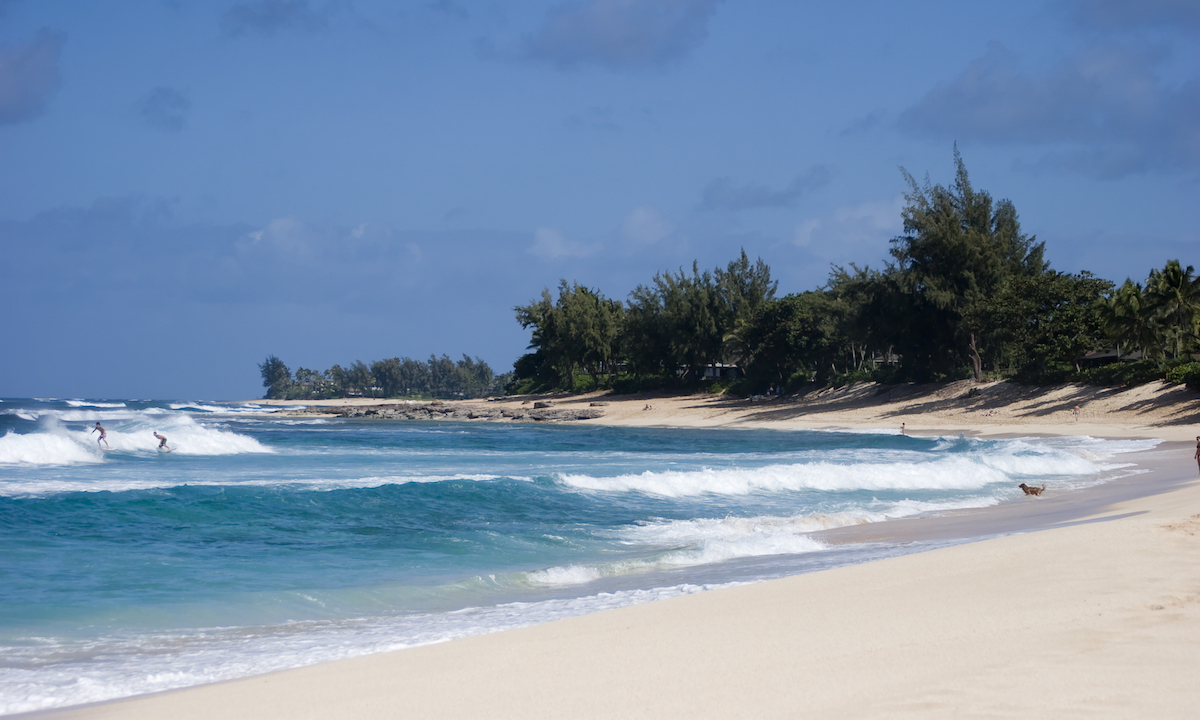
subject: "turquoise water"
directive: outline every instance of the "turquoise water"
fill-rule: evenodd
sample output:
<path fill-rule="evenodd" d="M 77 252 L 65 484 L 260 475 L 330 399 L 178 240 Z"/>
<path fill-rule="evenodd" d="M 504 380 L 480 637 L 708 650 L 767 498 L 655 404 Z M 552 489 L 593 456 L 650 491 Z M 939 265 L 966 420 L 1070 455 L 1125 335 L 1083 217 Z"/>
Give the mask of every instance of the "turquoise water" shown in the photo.
<path fill-rule="evenodd" d="M 1020 482 L 1080 488 L 1129 473 L 1123 454 L 1153 446 L 1153 441 L 1109 441 L 1086 438 L 992 440 L 910 437 L 888 432 L 678 430 L 571 425 L 331 420 L 263 416 L 259 407 L 115 400 L 8 400 L 0 402 L 0 712 L 9 713 L 124 696 L 476 634 L 624 605 L 911 551 L 881 546 L 828 547 L 810 535 L 817 530 L 1013 500 Z M 153 432 L 167 436 L 172 452 L 159 452 Z M 108 449 L 99 447 L 96 421 L 106 427 Z"/>

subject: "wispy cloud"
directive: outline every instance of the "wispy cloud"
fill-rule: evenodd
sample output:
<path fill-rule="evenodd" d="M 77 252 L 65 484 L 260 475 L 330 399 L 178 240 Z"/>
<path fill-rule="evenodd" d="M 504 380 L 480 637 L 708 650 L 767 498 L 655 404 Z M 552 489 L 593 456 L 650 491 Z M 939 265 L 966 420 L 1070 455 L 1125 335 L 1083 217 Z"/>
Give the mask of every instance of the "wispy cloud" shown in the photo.
<path fill-rule="evenodd" d="M 594 255 L 600 248 L 599 244 L 590 244 L 567 240 L 561 232 L 556 229 L 548 227 L 538 227 L 534 234 L 534 244 L 527 249 L 529 253 L 545 259 L 578 258 Z"/>
<path fill-rule="evenodd" d="M 153 90 L 138 103 L 138 109 L 144 121 L 151 126 L 160 129 L 170 131 L 177 131 L 182 130 L 186 123 L 186 116 L 192 104 L 181 92 L 169 87 L 158 87 Z"/>
<path fill-rule="evenodd" d="M 625 239 L 638 244 L 652 245 L 669 236 L 674 232 L 675 228 L 663 219 L 655 208 L 648 206 L 642 206 L 631 212 L 624 220 L 621 230 L 621 236 Z"/>
<path fill-rule="evenodd" d="M 470 16 L 470 12 L 461 4 L 452 0 L 435 0 L 437 1 L 428 3 L 427 7 L 433 11 L 460 20 L 467 20 Z"/>
<path fill-rule="evenodd" d="M 657 67 L 678 60 L 700 44 L 706 36 L 709 21 L 721 0 L 586 0 L 559 5 L 549 11 L 542 26 L 525 40 L 525 52 L 528 57 L 563 67 L 594 65 L 620 70 L 633 70 Z"/>
<path fill-rule="evenodd" d="M 1133 29 L 1158 28 L 1181 31 L 1193 34 L 1200 34 L 1200 4 L 1194 0 L 1140 0 L 1133 2 L 1126 0 L 1069 0 L 1061 4 L 1072 21 L 1085 28 L 1107 32 L 1119 32 Z"/>
<path fill-rule="evenodd" d="M 805 248 L 816 256 L 836 263 L 869 260 L 871 251 L 877 251 L 880 257 L 885 256 L 890 240 L 901 233 L 903 229 L 901 212 L 904 205 L 904 198 L 899 196 L 890 201 L 865 203 L 853 206 L 841 206 L 831 215 L 806 220 L 795 227 L 792 240 L 794 245 Z"/>
<path fill-rule="evenodd" d="M 220 27 L 227 35 L 238 36 L 257 34 L 272 34 L 278 32 L 294 30 L 319 31 L 327 28 L 333 9 L 331 4 L 315 10 L 306 0 L 259 0 L 255 2 L 243 2 L 235 4 L 226 11 L 220 21 Z"/>
<path fill-rule="evenodd" d="M 60 81 L 59 62 L 61 51 L 66 39 L 63 34 L 44 29 L 39 31 L 32 42 L 23 46 L 0 48 L 0 124 L 15 124 L 32 119 L 43 112 L 59 88 Z"/>
<path fill-rule="evenodd" d="M 958 77 L 934 89 L 900 116 L 899 127 L 915 134 L 996 144 L 1021 144 L 1044 149 L 1039 166 L 1066 168 L 1102 177 L 1115 177 L 1146 171 L 1194 171 L 1200 166 L 1200 75 L 1172 88 L 1155 74 L 1163 54 L 1110 44 L 1096 44 L 1043 72 L 1024 72 L 1017 57 L 999 44 L 992 43 L 983 57 L 972 62 Z"/>
<path fill-rule="evenodd" d="M 599 130 L 607 133 L 620 132 L 622 128 L 612 107 L 593 106 L 570 116 L 564 121 L 567 128 L 574 130 Z"/>
<path fill-rule="evenodd" d="M 843 136 L 855 136 L 866 135 L 882 125 L 887 116 L 887 112 L 882 109 L 877 109 L 858 119 L 851 123 L 842 130 L 840 134 Z"/>
<path fill-rule="evenodd" d="M 701 208 L 705 210 L 743 210 L 763 208 L 779 208 L 795 206 L 806 196 L 828 184 L 832 178 L 832 171 L 825 165 L 816 165 L 794 179 L 785 187 L 777 189 L 754 183 L 737 185 L 728 177 L 719 178 L 710 183 L 702 193 Z"/>

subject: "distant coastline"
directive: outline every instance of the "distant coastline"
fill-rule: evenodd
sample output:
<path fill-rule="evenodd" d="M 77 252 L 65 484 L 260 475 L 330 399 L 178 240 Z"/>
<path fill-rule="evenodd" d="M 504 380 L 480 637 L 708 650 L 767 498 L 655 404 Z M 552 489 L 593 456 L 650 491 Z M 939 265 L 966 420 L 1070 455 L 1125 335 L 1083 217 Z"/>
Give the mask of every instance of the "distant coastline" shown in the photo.
<path fill-rule="evenodd" d="M 834 427 L 898 429 L 903 422 L 907 432 L 922 434 L 939 431 L 991 434 L 1032 433 L 1036 434 L 1159 437 L 1171 440 L 1192 440 L 1200 430 L 1200 394 L 1185 387 L 1160 381 L 1127 388 L 1107 388 L 1075 384 L 1033 388 L 1003 381 L 988 383 L 958 382 L 887 386 L 868 382 L 777 397 L 743 399 L 714 394 L 673 394 L 664 392 L 621 395 L 602 393 L 496 397 L 485 400 L 420 402 L 408 400 L 340 399 L 311 401 L 255 400 L 262 406 L 281 406 L 279 413 L 287 415 L 314 415 L 388 419 L 437 419 L 489 421 L 574 421 L 594 424 L 632 426 L 819 428 Z M 1075 405 L 1080 407 L 1078 419 L 1074 415 Z"/>

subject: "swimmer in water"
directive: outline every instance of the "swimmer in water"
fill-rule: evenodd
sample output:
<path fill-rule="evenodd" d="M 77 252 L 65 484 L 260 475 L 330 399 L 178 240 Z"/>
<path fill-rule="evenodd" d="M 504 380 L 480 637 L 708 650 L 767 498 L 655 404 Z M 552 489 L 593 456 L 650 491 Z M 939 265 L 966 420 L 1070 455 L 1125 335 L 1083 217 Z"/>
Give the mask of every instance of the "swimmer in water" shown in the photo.
<path fill-rule="evenodd" d="M 102 442 L 104 446 L 107 449 L 109 446 L 106 439 L 106 430 L 101 426 L 100 422 L 96 422 L 95 428 L 93 429 L 92 434 L 99 430 L 100 434 L 98 441 L 98 447 Z"/>

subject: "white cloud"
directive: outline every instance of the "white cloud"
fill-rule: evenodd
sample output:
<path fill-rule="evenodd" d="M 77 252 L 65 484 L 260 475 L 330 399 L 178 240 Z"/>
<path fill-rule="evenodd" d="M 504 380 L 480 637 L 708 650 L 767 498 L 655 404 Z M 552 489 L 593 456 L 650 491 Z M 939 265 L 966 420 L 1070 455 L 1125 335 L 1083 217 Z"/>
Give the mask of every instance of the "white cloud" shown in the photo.
<path fill-rule="evenodd" d="M 595 254 L 599 249 L 599 244 L 589 244 L 568 240 L 556 229 L 542 226 L 534 232 L 534 243 L 528 250 L 530 254 L 549 259 L 553 259 L 569 257 L 585 257 Z"/>
<path fill-rule="evenodd" d="M 743 210 L 763 208 L 778 208 L 793 207 L 810 194 L 827 185 L 832 179 L 832 170 L 825 165 L 815 165 L 803 174 L 797 176 L 784 189 L 775 189 L 754 183 L 737 186 L 727 177 L 719 178 L 708 185 L 702 195 L 701 208 L 708 210 Z"/>
<path fill-rule="evenodd" d="M 548 61 L 563 67 L 594 64 L 616 69 L 637 69 L 659 66 L 681 58 L 706 38 L 708 22 L 721 0 L 587 0 L 562 4 L 550 10 L 542 27 L 527 39 L 527 54 L 534 59 Z"/>
<path fill-rule="evenodd" d="M 622 238 L 641 244 L 653 244 L 674 233 L 674 227 L 663 219 L 653 207 L 647 206 L 642 206 L 631 212 L 625 219 L 622 226 L 621 232 Z"/>
<path fill-rule="evenodd" d="M 307 231 L 303 223 L 291 217 L 275 218 L 260 230 L 249 232 L 239 246 L 239 250 L 265 252 L 287 259 L 299 260 L 308 258 L 311 253 L 311 249 Z"/>
<path fill-rule="evenodd" d="M 863 203 L 859 205 L 840 207 L 828 216 L 806 220 L 795 227 L 793 234 L 793 244 L 806 249 L 818 257 L 837 263 L 870 261 L 875 253 L 881 257 L 887 252 L 890 240 L 903 232 L 901 213 L 904 206 L 904 196 L 898 196 L 891 201 Z"/>

